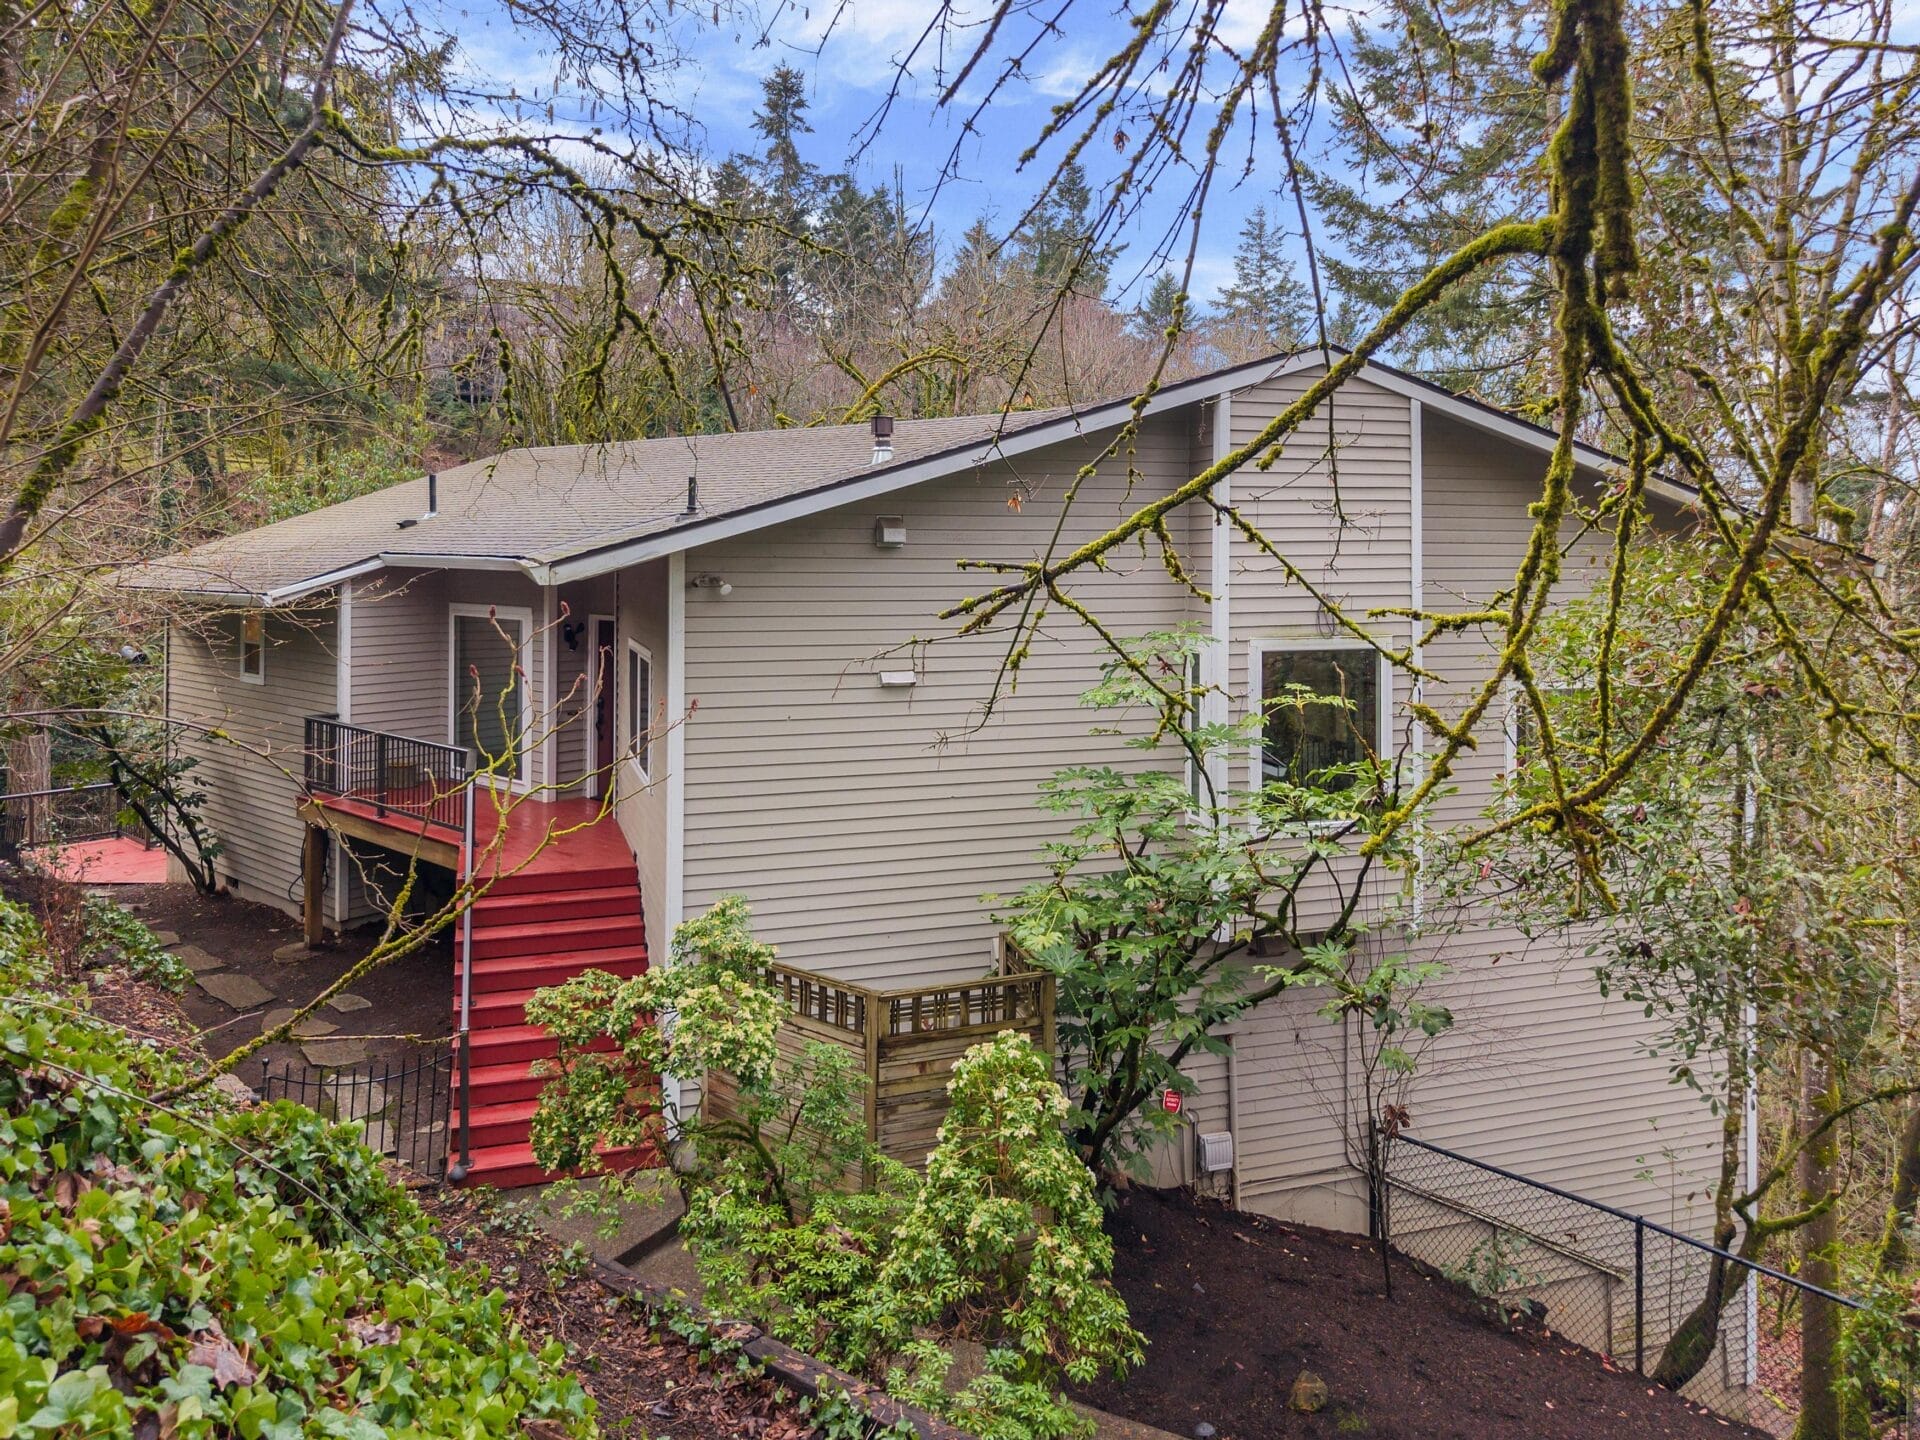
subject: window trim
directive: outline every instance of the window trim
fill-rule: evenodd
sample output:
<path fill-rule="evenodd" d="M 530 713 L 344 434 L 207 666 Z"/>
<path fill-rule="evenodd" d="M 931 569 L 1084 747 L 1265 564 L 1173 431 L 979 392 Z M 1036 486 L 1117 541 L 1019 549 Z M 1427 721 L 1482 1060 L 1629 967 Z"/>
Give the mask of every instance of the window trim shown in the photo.
<path fill-rule="evenodd" d="M 617 720 L 624 720 L 626 732 L 626 750 L 625 761 L 642 784 L 651 784 L 651 713 L 653 706 L 656 674 L 652 650 L 630 635 L 626 640 L 625 655 L 626 662 L 621 675 L 624 704 Z M 643 716 L 644 726 L 639 732 L 642 744 L 635 749 L 633 662 L 636 657 L 646 668 L 648 700 L 647 714 Z"/>
<path fill-rule="evenodd" d="M 249 684 L 264 685 L 266 681 L 266 664 L 267 648 L 265 611 L 259 610 L 249 610 L 240 613 L 237 646 L 237 672 L 240 680 Z M 259 627 L 259 638 L 257 644 L 258 666 L 256 670 L 248 671 L 247 662 L 248 643 L 246 633 L 250 623 L 257 623 Z"/>
<path fill-rule="evenodd" d="M 1270 653 L 1296 651 L 1348 651 L 1372 653 L 1376 668 L 1376 744 L 1381 759 L 1392 760 L 1393 668 L 1377 647 L 1347 635 L 1331 636 L 1316 635 L 1301 637 L 1279 635 L 1258 637 L 1249 642 L 1245 702 L 1249 717 L 1264 716 L 1263 673 L 1265 656 Z M 1247 750 L 1247 793 L 1252 794 L 1263 781 L 1264 725 L 1256 729 Z"/>
<path fill-rule="evenodd" d="M 532 607 L 466 602 L 451 602 L 448 607 L 448 644 L 447 743 L 457 748 L 468 749 L 460 733 L 462 687 L 458 667 L 457 622 L 459 618 L 496 618 L 504 623 L 518 623 L 521 627 L 521 640 L 517 654 L 517 662 L 522 679 L 520 717 L 521 744 L 519 772 L 507 780 L 511 788 L 524 791 L 531 787 L 532 753 L 536 746 L 526 743 L 532 727 L 534 672 L 532 657 L 534 628 Z"/>

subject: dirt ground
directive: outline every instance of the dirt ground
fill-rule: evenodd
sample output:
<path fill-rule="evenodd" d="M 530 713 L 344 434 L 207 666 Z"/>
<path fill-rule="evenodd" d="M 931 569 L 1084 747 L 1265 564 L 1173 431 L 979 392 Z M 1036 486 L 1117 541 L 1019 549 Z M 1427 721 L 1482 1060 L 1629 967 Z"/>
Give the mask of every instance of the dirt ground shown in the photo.
<path fill-rule="evenodd" d="M 418 1193 L 459 1261 L 481 1263 L 506 1288 L 511 1309 L 529 1330 L 558 1338 L 570 1348 L 569 1364 L 596 1401 L 603 1436 L 652 1436 L 682 1440 L 802 1440 L 812 1431 L 790 1395 L 760 1375 L 710 1369 L 677 1336 L 653 1333 L 639 1315 L 612 1302 L 607 1292 L 590 1278 L 573 1271 L 560 1244 L 524 1223 L 514 1224 L 501 1205 L 473 1192 L 441 1189 Z"/>
<path fill-rule="evenodd" d="M 1396 1259 L 1393 1300 L 1384 1296 L 1377 1253 L 1360 1237 L 1261 1220 L 1168 1192 L 1134 1190 L 1121 1197 L 1108 1222 L 1116 1244 L 1115 1282 L 1130 1306 L 1134 1323 L 1151 1341 L 1145 1366 L 1121 1384 L 1106 1381 L 1078 1392 L 1077 1399 L 1187 1437 L 1204 1421 L 1225 1440 L 1352 1435 L 1398 1440 L 1690 1440 L 1760 1437 L 1762 1433 L 1702 1411 L 1535 1325 L 1515 1333 L 1496 1329 L 1464 1290 Z M 1288 1393 L 1303 1369 L 1325 1380 L 1329 1402 L 1315 1415 L 1289 1410 Z"/>
<path fill-rule="evenodd" d="M 226 896 L 205 897 L 183 884 L 113 887 L 110 898 L 131 908 L 153 930 L 172 933 L 223 961 L 225 971 L 250 976 L 275 997 L 254 1007 L 232 1008 L 196 985 L 188 989 L 181 1002 L 187 1018 L 203 1031 L 206 1050 L 217 1055 L 261 1034 L 264 1018 L 278 1008 L 305 1004 L 368 952 L 379 936 L 373 927 L 351 932 L 305 959 L 277 960 L 273 951 L 301 940 L 299 923 L 278 910 Z M 321 1011 L 325 1023 L 338 1028 L 323 1038 L 334 1041 L 363 1037 L 366 1057 L 401 1059 L 451 1034 L 453 1001 L 452 939 L 443 935 L 422 950 L 355 982 L 350 992 L 370 1002 L 365 1009 Z M 260 1058 L 276 1068 L 303 1060 L 298 1046 L 278 1044 L 265 1048 Z M 253 1084 L 259 1078 L 260 1064 L 249 1061 L 240 1077 Z"/>

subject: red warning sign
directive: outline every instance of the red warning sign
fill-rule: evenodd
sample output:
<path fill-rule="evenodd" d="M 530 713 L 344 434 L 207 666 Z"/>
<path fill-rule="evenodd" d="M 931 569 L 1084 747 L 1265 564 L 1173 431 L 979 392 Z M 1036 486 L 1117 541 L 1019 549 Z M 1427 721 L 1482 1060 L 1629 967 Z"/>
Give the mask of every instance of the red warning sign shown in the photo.
<path fill-rule="evenodd" d="M 1163 1110 L 1170 1114 L 1178 1114 L 1182 1111 L 1183 1098 L 1180 1092 L 1175 1089 L 1168 1088 L 1163 1090 L 1161 1101 Z"/>

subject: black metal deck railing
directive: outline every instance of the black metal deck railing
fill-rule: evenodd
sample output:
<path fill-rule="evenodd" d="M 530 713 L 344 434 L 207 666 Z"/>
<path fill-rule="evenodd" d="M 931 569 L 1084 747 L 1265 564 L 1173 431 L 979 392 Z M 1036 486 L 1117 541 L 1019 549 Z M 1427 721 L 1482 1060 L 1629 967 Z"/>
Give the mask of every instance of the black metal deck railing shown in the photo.
<path fill-rule="evenodd" d="M 122 823 L 122 801 L 111 781 L 98 782 L 0 794 L 0 847 L 15 849 L 46 843 L 72 843 L 127 835 L 152 844 L 142 825 Z"/>
<path fill-rule="evenodd" d="M 305 784 L 310 793 L 345 797 L 373 806 L 376 815 L 396 814 L 455 831 L 464 829 L 466 814 L 465 788 L 473 772 L 469 753 L 461 747 L 351 725 L 329 716 L 309 716 L 305 722 Z"/>

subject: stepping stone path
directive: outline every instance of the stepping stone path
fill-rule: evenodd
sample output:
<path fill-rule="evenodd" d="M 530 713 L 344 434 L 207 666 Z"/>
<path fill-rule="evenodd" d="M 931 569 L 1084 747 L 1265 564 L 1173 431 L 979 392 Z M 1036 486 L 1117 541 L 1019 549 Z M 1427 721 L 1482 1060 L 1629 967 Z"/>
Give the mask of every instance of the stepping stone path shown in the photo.
<path fill-rule="evenodd" d="M 310 1040 L 302 1044 L 301 1051 L 311 1065 L 331 1067 L 355 1064 L 365 1061 L 369 1055 L 367 1041 L 356 1036 Z"/>
<path fill-rule="evenodd" d="M 170 930 L 156 930 L 152 932 L 155 938 L 162 947 L 176 947 L 180 942 L 180 937 L 177 933 Z"/>
<path fill-rule="evenodd" d="M 227 962 L 197 945 L 187 944 L 173 948 L 172 953 L 197 975 L 224 969 Z"/>
<path fill-rule="evenodd" d="M 292 1033 L 296 1039 L 319 1039 L 333 1034 L 340 1028 L 332 1022 L 316 1016 L 310 1016 L 295 1027 Z M 262 1017 L 261 1028 L 263 1033 L 275 1028 L 289 1020 L 296 1012 L 294 1007 L 284 1006 L 270 1011 Z"/>
<path fill-rule="evenodd" d="M 372 1002 L 359 995 L 349 992 L 343 992 L 328 999 L 324 1004 L 338 1013 L 346 1014 L 371 1008 Z"/>
<path fill-rule="evenodd" d="M 276 947 L 272 952 L 272 958 L 276 961 L 284 963 L 296 963 L 313 958 L 317 952 L 303 941 L 297 941 Z"/>
<path fill-rule="evenodd" d="M 238 1011 L 256 1008 L 276 999 L 275 994 L 250 976 L 234 972 L 201 973 L 195 984 L 209 994 Z"/>

